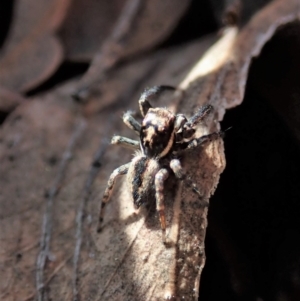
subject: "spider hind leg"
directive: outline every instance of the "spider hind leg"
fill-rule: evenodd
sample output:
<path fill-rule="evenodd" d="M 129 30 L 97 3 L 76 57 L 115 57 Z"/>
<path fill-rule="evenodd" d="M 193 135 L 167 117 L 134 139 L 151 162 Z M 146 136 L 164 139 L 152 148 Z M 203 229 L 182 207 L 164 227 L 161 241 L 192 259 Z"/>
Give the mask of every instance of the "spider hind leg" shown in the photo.
<path fill-rule="evenodd" d="M 162 233 L 162 239 L 165 244 L 166 242 L 166 222 L 165 213 L 164 194 L 163 195 L 164 188 L 164 184 L 166 180 L 169 176 L 169 173 L 167 169 L 164 168 L 159 170 L 157 174 L 155 176 L 155 190 L 156 204 L 156 208 L 159 214 L 160 221 Z"/>
<path fill-rule="evenodd" d="M 193 190 L 193 192 L 197 194 L 203 205 L 203 206 L 207 206 L 209 205 L 208 202 L 203 200 L 203 195 L 199 190 L 196 184 L 188 177 L 187 176 L 184 171 L 179 160 L 177 159 L 172 159 L 170 163 L 170 167 L 174 173 L 177 179 L 181 180 L 182 181 Z"/>

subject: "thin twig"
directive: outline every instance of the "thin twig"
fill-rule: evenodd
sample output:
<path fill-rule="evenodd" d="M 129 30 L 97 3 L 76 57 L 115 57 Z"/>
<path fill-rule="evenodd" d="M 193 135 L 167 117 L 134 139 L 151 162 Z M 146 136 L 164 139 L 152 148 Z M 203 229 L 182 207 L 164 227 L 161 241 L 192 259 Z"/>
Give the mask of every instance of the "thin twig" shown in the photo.
<path fill-rule="evenodd" d="M 47 279 L 44 284 L 44 286 L 48 285 L 49 283 L 53 278 L 66 264 L 72 257 L 73 256 L 70 256 L 64 260 L 58 265 L 57 266 L 51 274 Z M 24 299 L 21 301 L 28 301 L 34 298 L 35 294 L 36 293 L 33 293 L 29 295 Z"/>
<path fill-rule="evenodd" d="M 50 253 L 50 243 L 52 231 L 52 224 L 53 206 L 54 200 L 58 193 L 60 189 L 69 163 L 72 157 L 72 153 L 75 146 L 81 136 L 86 125 L 84 121 L 80 120 L 75 129 L 70 139 L 68 147 L 64 153 L 59 166 L 57 175 L 52 186 L 49 191 L 47 196 L 45 212 L 44 214 L 42 228 L 42 234 L 40 244 L 40 251 L 38 255 L 36 265 L 37 265 L 36 272 L 36 281 L 37 301 L 44 301 L 44 289 L 45 285 L 44 280 L 44 271 L 46 262 L 48 257 Z"/>
<path fill-rule="evenodd" d="M 78 267 L 79 257 L 81 249 L 82 239 L 82 231 L 83 225 L 85 218 L 85 211 L 87 203 L 89 200 L 92 186 L 101 166 L 101 160 L 105 151 L 107 147 L 107 142 L 102 142 L 95 156 L 93 161 L 86 181 L 84 186 L 82 199 L 79 206 L 77 214 L 76 222 L 77 226 L 76 233 L 76 243 L 74 252 L 73 257 L 73 277 L 72 281 L 73 291 L 73 300 L 78 301 Z"/>
<path fill-rule="evenodd" d="M 122 56 L 123 50 L 123 45 L 130 33 L 136 17 L 142 6 L 143 0 L 128 0 L 125 5 L 119 19 L 116 24 L 112 32 L 108 38 L 103 45 L 99 53 L 95 57 L 92 62 L 91 66 L 85 75 L 81 80 L 79 87 L 73 94 L 75 99 L 83 99 L 87 97 L 89 93 L 88 89 L 89 90 L 94 84 L 99 83 L 104 79 L 108 71 L 115 67 L 115 66 L 119 61 Z"/>

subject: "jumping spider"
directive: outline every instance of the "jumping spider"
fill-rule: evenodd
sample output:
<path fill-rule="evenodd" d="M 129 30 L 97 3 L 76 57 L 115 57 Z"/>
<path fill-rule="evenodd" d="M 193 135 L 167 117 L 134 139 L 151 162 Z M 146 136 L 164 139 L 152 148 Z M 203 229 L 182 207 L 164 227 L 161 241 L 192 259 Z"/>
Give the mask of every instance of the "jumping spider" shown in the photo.
<path fill-rule="evenodd" d="M 198 138 L 194 138 L 197 124 L 201 121 L 212 111 L 213 107 L 207 104 L 203 106 L 197 111 L 195 115 L 188 119 L 182 114 L 175 115 L 164 107 L 153 108 L 149 102 L 149 99 L 157 97 L 166 90 L 174 90 L 176 89 L 168 86 L 156 86 L 143 92 L 139 100 L 139 106 L 143 119 L 142 124 L 135 120 L 131 112 L 124 113 L 123 122 L 140 137 L 138 141 L 119 136 L 113 136 L 111 144 L 117 144 L 137 150 L 134 157 L 130 163 L 125 164 L 114 170 L 110 177 L 105 191 L 103 196 L 99 215 L 98 232 L 100 232 L 105 211 L 105 207 L 110 198 L 115 181 L 118 176 L 127 174 L 127 179 L 133 200 L 134 206 L 137 210 L 142 205 L 148 202 L 151 197 L 151 192 L 155 192 L 156 204 L 156 208 L 159 214 L 163 242 L 166 242 L 166 227 L 164 197 L 164 183 L 171 173 L 174 173 L 177 179 L 184 181 L 201 199 L 201 195 L 197 187 L 186 175 L 182 168 L 179 158 L 179 154 L 184 151 L 189 149 L 193 149 L 207 142 L 217 139 L 222 136 L 222 132 L 215 132 Z"/>

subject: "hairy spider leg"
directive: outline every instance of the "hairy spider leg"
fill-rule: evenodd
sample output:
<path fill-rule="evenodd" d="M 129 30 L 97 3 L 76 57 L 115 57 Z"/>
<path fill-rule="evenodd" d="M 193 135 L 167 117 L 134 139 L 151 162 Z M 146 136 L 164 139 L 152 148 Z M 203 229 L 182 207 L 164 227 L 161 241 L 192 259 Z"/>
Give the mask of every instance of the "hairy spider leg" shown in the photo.
<path fill-rule="evenodd" d="M 202 136 L 199 138 L 194 139 L 188 143 L 185 149 L 184 150 L 197 148 L 198 147 L 208 142 L 211 142 L 216 140 L 224 136 L 224 132 L 223 131 L 219 131 L 206 135 Z"/>
<path fill-rule="evenodd" d="M 101 227 L 105 213 L 105 209 L 106 205 L 110 199 L 115 182 L 117 177 L 123 175 L 127 174 L 130 163 L 127 163 L 115 169 L 110 176 L 108 181 L 106 189 L 103 196 L 99 213 L 99 217 L 97 229 L 97 233 L 101 231 Z"/>
<path fill-rule="evenodd" d="M 165 213 L 164 196 L 163 192 L 164 188 L 164 184 L 165 180 L 169 177 L 169 173 L 167 169 L 164 168 L 159 170 L 155 176 L 155 190 L 156 204 L 156 208 L 159 214 L 160 221 L 162 232 L 162 239 L 165 244 L 166 241 L 166 224 Z"/>
<path fill-rule="evenodd" d="M 201 106 L 200 108 L 196 113 L 196 114 L 191 117 L 185 125 L 185 126 L 190 127 L 194 127 L 200 122 L 204 119 L 205 119 L 207 115 L 211 113 L 213 109 L 212 105 L 208 104 Z"/>
<path fill-rule="evenodd" d="M 183 169 L 179 160 L 177 159 L 172 159 L 170 163 L 170 167 L 174 173 L 176 177 L 177 178 L 182 181 L 183 181 L 198 195 L 201 200 L 202 201 L 203 201 L 202 199 L 203 195 L 202 195 L 197 187 L 197 186 L 192 180 L 187 177 Z M 208 203 L 205 201 L 203 205 L 208 207 Z"/>
<path fill-rule="evenodd" d="M 146 89 L 141 95 L 139 101 L 139 107 L 142 115 L 144 118 L 150 108 L 152 108 L 151 104 L 149 102 L 150 100 L 154 100 L 158 98 L 162 93 L 168 90 L 173 90 L 171 91 L 177 90 L 177 89 L 171 86 L 162 85 L 160 86 L 156 86 L 149 88 Z"/>
<path fill-rule="evenodd" d="M 207 115 L 211 113 L 213 109 L 213 107 L 211 105 L 207 104 L 203 106 L 196 112 L 196 114 L 191 117 L 187 122 L 182 125 L 182 129 L 177 136 L 177 140 L 178 142 L 184 139 L 192 138 L 196 130 L 195 128 L 198 123 L 199 123 L 207 117 Z"/>
<path fill-rule="evenodd" d="M 137 140 L 133 140 L 129 138 L 128 138 L 121 136 L 115 135 L 112 137 L 111 144 L 119 145 L 130 149 L 131 149 L 135 150 L 140 149 L 140 144 Z"/>
<path fill-rule="evenodd" d="M 130 111 L 127 111 L 123 116 L 123 122 L 132 130 L 138 135 L 140 135 L 141 125 L 138 121 L 136 121 L 134 117 L 131 115 L 134 114 Z"/>

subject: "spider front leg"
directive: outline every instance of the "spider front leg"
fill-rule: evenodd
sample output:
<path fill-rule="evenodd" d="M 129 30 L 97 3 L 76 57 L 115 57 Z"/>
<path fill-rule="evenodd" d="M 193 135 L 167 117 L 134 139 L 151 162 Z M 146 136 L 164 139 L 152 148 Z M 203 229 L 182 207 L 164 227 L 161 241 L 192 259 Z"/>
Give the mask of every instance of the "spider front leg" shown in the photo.
<path fill-rule="evenodd" d="M 97 232 L 100 232 L 103 220 L 105 213 L 105 209 L 106 205 L 110 199 L 112 193 L 113 187 L 115 183 L 117 177 L 123 175 L 127 174 L 130 164 L 131 163 L 127 163 L 114 170 L 110 176 L 103 196 L 99 213 L 99 217 L 97 229 Z"/>
<path fill-rule="evenodd" d="M 177 159 L 172 159 L 170 163 L 170 167 L 174 173 L 177 179 L 184 181 L 199 197 L 202 201 L 202 195 L 197 187 L 197 186 L 192 180 L 187 177 L 183 169 L 179 160 Z M 203 206 L 208 206 L 208 202 L 204 202 Z"/>
<path fill-rule="evenodd" d="M 160 221 L 162 232 L 162 239 L 165 244 L 166 241 L 166 224 L 165 215 L 164 194 L 163 195 L 164 188 L 164 184 L 169 175 L 169 173 L 167 169 L 164 168 L 159 170 L 157 174 L 155 176 L 155 190 L 156 204 L 156 208 L 159 214 Z"/>
<path fill-rule="evenodd" d="M 145 116 L 150 108 L 152 108 L 151 104 L 148 102 L 151 100 L 153 100 L 157 98 L 164 92 L 168 90 L 172 90 L 172 91 L 176 90 L 176 88 L 169 86 L 162 85 L 160 86 L 155 86 L 151 88 L 146 89 L 141 95 L 139 101 L 139 105 L 142 116 L 145 117 Z"/>
<path fill-rule="evenodd" d="M 194 115 L 188 120 L 186 120 L 186 117 L 179 113 L 176 117 L 176 121 L 175 125 L 176 131 L 176 141 L 177 143 L 181 143 L 191 139 L 195 133 L 197 124 L 201 122 L 204 119 L 212 112 L 213 108 L 211 105 L 207 104 L 200 107 L 200 108 L 195 115 Z"/>
<path fill-rule="evenodd" d="M 137 140 L 133 140 L 125 137 L 115 135 L 115 136 L 112 137 L 111 144 L 120 145 L 127 148 L 131 149 L 136 150 L 140 148 L 139 143 Z"/>
<path fill-rule="evenodd" d="M 134 114 L 130 111 L 127 111 L 123 116 L 123 122 L 132 130 L 138 135 L 140 135 L 141 126 L 139 122 L 135 120 L 135 118 L 131 115 Z"/>
<path fill-rule="evenodd" d="M 184 149 L 193 149 L 198 147 L 206 143 L 211 142 L 223 137 L 224 136 L 224 132 L 222 131 L 217 131 L 219 132 L 214 132 L 210 134 L 206 135 L 204 135 L 199 138 L 194 139 L 187 143 Z"/>
<path fill-rule="evenodd" d="M 194 127 L 209 115 L 213 110 L 213 106 L 209 104 L 206 104 L 199 108 L 199 109 L 196 113 L 196 114 L 192 116 L 184 126 L 184 127 L 188 128 L 192 128 Z"/>

